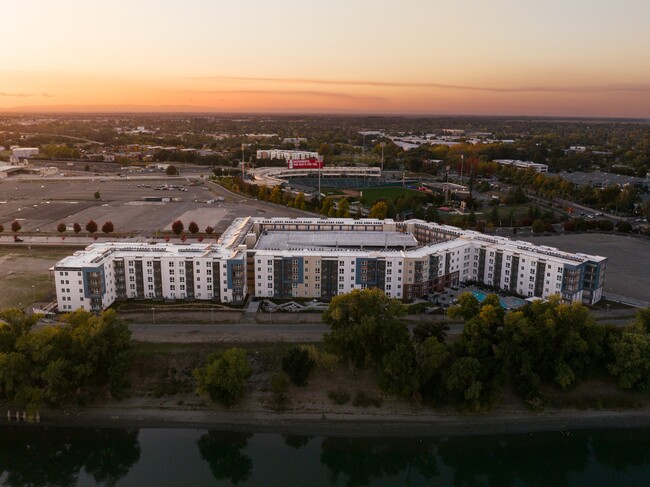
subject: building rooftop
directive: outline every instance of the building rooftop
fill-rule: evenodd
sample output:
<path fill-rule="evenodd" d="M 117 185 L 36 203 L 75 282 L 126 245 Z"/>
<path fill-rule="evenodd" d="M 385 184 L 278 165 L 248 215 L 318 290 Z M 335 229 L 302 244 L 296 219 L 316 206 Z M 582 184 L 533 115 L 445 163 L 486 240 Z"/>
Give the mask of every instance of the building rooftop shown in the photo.
<path fill-rule="evenodd" d="M 378 249 L 407 250 L 416 248 L 418 243 L 414 236 L 408 233 L 396 232 L 336 231 L 291 231 L 287 232 L 267 231 L 260 236 L 255 248 L 259 250 L 322 250 L 344 249 L 367 250 Z"/>

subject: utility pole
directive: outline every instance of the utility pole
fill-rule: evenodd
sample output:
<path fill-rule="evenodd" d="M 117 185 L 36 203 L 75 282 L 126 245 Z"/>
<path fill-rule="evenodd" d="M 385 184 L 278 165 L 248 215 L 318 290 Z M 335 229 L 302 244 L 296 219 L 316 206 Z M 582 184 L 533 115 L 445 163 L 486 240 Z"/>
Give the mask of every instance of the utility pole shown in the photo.
<path fill-rule="evenodd" d="M 384 164 L 384 154 L 385 142 L 381 142 L 380 144 L 381 150 L 381 175 L 383 178 Z"/>
<path fill-rule="evenodd" d="M 461 166 L 460 177 L 461 183 L 462 185 L 463 178 L 464 160 L 464 155 L 461 154 Z"/>

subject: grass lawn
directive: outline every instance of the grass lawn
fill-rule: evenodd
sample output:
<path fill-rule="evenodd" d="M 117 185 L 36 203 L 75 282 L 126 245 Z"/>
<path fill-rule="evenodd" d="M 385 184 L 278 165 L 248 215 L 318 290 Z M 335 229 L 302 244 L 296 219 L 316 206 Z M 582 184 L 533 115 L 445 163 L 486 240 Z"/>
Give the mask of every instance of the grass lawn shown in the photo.
<path fill-rule="evenodd" d="M 408 195 L 421 198 L 425 198 L 426 194 L 420 191 L 401 187 L 385 187 L 381 188 L 366 188 L 362 190 L 363 195 L 362 198 L 366 205 L 371 206 L 377 200 L 381 198 L 387 198 L 393 200 L 401 196 Z"/>

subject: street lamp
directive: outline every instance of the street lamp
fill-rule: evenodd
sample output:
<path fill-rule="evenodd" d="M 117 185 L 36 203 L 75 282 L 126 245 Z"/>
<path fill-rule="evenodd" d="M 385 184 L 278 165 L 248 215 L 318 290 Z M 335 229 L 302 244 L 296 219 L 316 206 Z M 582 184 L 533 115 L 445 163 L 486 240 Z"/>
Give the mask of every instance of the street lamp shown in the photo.
<path fill-rule="evenodd" d="M 35 285 L 30 286 L 32 287 L 33 299 L 33 303 L 35 303 L 36 302 L 35 297 Z"/>
<path fill-rule="evenodd" d="M 214 324 L 214 320 L 213 315 L 214 310 L 211 306 L 210 310 L 211 312 L 211 322 L 212 326 Z"/>
<path fill-rule="evenodd" d="M 155 316 L 155 307 L 151 307 L 153 320 L 153 325 L 157 324 L 156 323 Z"/>

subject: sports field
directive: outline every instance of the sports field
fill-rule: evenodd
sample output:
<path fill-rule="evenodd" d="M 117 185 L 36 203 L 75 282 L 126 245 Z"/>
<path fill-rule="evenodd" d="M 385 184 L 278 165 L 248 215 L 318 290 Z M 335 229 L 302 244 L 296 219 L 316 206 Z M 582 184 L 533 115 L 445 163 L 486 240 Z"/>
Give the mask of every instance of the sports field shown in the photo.
<path fill-rule="evenodd" d="M 425 199 L 426 193 L 412 189 L 400 187 L 383 187 L 381 188 L 367 188 L 362 190 L 362 199 L 367 205 L 371 205 L 380 198 L 386 198 L 394 201 L 397 197 L 409 195 Z"/>

